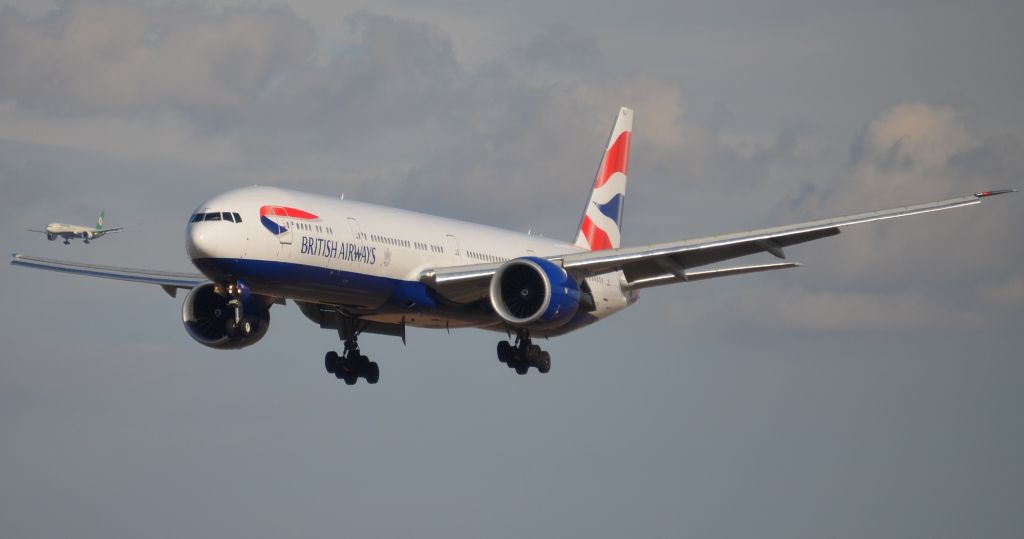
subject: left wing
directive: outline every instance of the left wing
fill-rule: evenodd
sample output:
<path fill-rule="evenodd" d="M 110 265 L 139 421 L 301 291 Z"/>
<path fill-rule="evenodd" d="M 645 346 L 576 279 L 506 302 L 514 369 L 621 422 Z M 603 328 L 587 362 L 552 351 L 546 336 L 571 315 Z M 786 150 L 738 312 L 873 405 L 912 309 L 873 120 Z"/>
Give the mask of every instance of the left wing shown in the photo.
<path fill-rule="evenodd" d="M 103 229 L 97 231 L 97 234 L 100 235 L 116 232 L 124 230 L 124 227 L 115 227 L 117 228 Z"/>
<path fill-rule="evenodd" d="M 546 258 L 560 265 L 573 276 L 580 278 L 621 270 L 625 278 L 624 288 L 639 288 L 692 280 L 793 267 L 791 263 L 770 264 L 694 272 L 690 269 L 762 252 L 768 252 L 779 258 L 786 258 L 782 248 L 839 234 L 842 227 L 977 204 L 987 197 L 1016 191 L 1001 190 L 984 192 L 940 201 L 777 227 L 690 240 L 686 240 L 634 247 L 570 253 Z M 419 279 L 453 301 L 472 301 L 486 296 L 490 278 L 501 264 L 480 264 L 476 265 L 433 269 L 422 273 Z"/>
<path fill-rule="evenodd" d="M 18 266 L 125 281 L 159 285 L 173 298 L 176 294 L 177 289 L 191 289 L 208 280 L 200 274 L 170 272 L 99 265 L 42 258 L 19 254 L 14 254 L 10 264 Z"/>

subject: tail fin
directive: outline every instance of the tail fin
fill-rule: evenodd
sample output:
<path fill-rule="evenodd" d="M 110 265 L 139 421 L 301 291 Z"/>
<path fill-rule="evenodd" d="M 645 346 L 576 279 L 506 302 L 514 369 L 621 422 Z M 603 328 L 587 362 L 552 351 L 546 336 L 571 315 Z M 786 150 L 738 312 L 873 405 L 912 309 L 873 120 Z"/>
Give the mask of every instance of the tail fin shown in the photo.
<path fill-rule="evenodd" d="M 621 238 L 621 221 L 628 169 L 629 153 L 633 119 L 633 110 L 623 107 L 619 111 L 595 179 L 591 195 L 583 214 L 575 242 L 576 246 L 591 250 L 619 248 Z"/>
<path fill-rule="evenodd" d="M 104 219 L 104 211 L 101 211 L 96 226 L 96 231 L 99 231 L 103 229 Z"/>

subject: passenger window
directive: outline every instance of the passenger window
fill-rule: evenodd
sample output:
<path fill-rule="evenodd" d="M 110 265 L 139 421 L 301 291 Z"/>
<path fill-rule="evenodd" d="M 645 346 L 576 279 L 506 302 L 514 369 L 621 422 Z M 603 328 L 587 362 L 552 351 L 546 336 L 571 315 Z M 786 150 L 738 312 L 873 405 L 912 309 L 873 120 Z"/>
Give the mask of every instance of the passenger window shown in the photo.
<path fill-rule="evenodd" d="M 207 214 L 206 215 L 205 221 L 220 221 L 221 219 L 221 214 L 216 212 L 212 212 Z"/>
<path fill-rule="evenodd" d="M 233 222 L 234 220 L 232 214 L 229 212 L 222 212 L 222 219 L 225 221 Z"/>
<path fill-rule="evenodd" d="M 193 223 L 203 221 L 205 214 L 201 213 L 197 213 L 192 216 L 191 221 Z"/>
<path fill-rule="evenodd" d="M 235 223 L 241 223 L 242 221 L 241 217 L 239 213 L 235 212 L 236 213 L 233 213 Z"/>

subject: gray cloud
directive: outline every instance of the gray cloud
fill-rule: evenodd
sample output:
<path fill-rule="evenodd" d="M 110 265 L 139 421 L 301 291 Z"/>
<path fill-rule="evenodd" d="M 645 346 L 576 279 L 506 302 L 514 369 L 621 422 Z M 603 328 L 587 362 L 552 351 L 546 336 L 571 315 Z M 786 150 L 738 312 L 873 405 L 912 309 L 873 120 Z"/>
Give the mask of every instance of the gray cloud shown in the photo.
<path fill-rule="evenodd" d="M 42 16 L 32 17 L 10 8 L 0 12 L 0 97 L 34 109 L 71 114 L 137 114 L 169 111 L 183 114 L 195 121 L 214 126 L 244 112 L 275 83 L 292 75 L 295 69 L 314 61 L 316 46 L 312 26 L 287 7 L 265 7 L 227 8 L 215 11 L 188 3 L 165 3 L 149 4 L 120 0 L 66 1 Z"/>

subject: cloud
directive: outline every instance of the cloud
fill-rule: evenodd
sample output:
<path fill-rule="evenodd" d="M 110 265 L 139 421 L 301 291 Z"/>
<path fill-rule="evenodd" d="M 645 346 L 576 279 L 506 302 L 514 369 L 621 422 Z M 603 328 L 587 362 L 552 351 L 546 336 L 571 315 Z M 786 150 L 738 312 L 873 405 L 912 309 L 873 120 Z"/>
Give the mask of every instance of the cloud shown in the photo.
<path fill-rule="evenodd" d="M 172 111 L 214 127 L 218 122 L 244 112 L 277 82 L 287 78 L 315 59 L 316 43 L 312 25 L 284 6 L 252 6 L 211 10 L 189 3 L 141 3 L 122 0 L 65 1 L 41 17 L 30 17 L 14 9 L 2 9 L 0 16 L 0 100 L 11 100 L 23 107 L 69 114 L 143 114 Z"/>
<path fill-rule="evenodd" d="M 884 331 L 941 328 L 962 331 L 1012 328 L 1018 323 L 1022 307 L 1020 289 L 1022 277 L 1017 261 L 1024 257 L 1024 245 L 1014 239 L 1022 218 L 1009 197 L 987 200 L 979 206 L 848 228 L 839 237 L 787 249 L 788 255 L 807 264 L 802 270 L 772 277 L 790 284 L 765 286 L 744 280 L 714 296 L 684 309 L 668 306 L 668 314 L 682 326 L 704 328 L 740 326 L 821 331 L 846 330 Z M 796 199 L 796 204 L 778 206 L 783 222 L 828 217 L 976 193 L 984 189 L 1019 187 L 1024 168 L 1016 139 L 1009 136 L 978 137 L 967 128 L 956 109 L 908 101 L 883 110 L 865 126 L 851 148 L 851 162 L 832 178 L 809 189 Z M 777 154 L 768 151 L 764 158 L 777 165 L 794 146 L 780 139 Z M 756 160 L 759 151 L 738 162 Z M 768 194 L 777 201 L 782 193 L 776 191 Z"/>
<path fill-rule="evenodd" d="M 980 137 L 970 132 L 953 108 L 932 106 L 922 102 L 908 102 L 893 106 L 881 112 L 866 126 L 851 153 L 855 158 L 833 184 L 808 200 L 802 209 L 820 215 L 856 212 L 969 194 L 988 189 L 1015 187 L 1006 183 L 1007 177 L 1024 177 L 1024 162 L 1014 155 L 1017 146 L 1012 139 Z M 852 231 L 853 241 L 843 241 L 849 249 L 829 261 L 836 274 L 847 276 L 855 271 L 871 280 L 908 283 L 924 279 L 947 284 L 959 281 L 981 259 L 997 266 L 1011 267 L 1010 261 L 1021 254 L 1020 250 L 990 239 L 1006 237 L 1005 228 L 1014 218 L 1007 200 L 994 199 L 979 207 L 956 210 L 939 215 L 914 217 L 900 222 L 875 225 Z M 930 267 L 926 275 L 920 275 L 922 261 L 937 261 L 943 261 Z"/>

